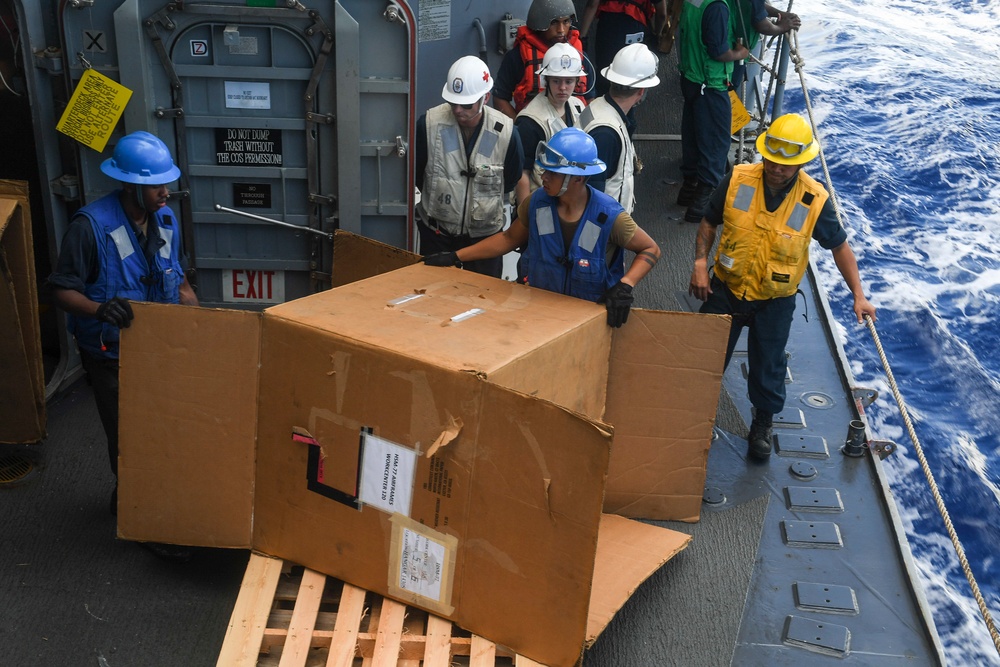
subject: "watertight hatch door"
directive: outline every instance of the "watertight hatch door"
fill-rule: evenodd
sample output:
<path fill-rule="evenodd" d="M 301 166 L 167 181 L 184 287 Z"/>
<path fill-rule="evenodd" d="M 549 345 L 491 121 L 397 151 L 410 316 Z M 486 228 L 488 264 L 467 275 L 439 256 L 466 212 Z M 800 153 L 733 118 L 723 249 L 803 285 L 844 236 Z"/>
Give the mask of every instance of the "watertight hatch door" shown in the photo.
<path fill-rule="evenodd" d="M 185 3 L 156 0 L 125 0 L 119 3 L 70 4 L 61 9 L 65 60 L 70 92 L 88 67 L 118 82 L 133 93 L 104 151 L 77 146 L 82 205 L 95 200 L 117 185 L 98 170 L 123 134 L 139 130 L 151 132 L 167 142 L 183 173 L 170 203 L 181 223 L 186 254 L 196 271 L 193 277 L 202 305 L 259 309 L 328 287 L 332 271 L 329 232 L 342 228 L 404 248 L 411 242 L 413 180 L 408 168 L 413 109 L 415 21 L 407 9 L 402 20 L 388 20 L 384 5 L 361 0 L 262 3 L 243 0 Z M 322 232 L 318 234 L 297 231 L 217 210 L 216 204 Z"/>

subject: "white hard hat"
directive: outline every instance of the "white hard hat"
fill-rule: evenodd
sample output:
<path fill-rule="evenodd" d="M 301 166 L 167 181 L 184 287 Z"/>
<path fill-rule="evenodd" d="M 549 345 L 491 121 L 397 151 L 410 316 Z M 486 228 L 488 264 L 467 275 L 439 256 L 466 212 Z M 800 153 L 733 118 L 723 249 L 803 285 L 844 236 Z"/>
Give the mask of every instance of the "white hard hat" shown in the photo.
<path fill-rule="evenodd" d="M 611 65 L 603 69 L 601 73 L 608 81 L 634 88 L 647 88 L 655 86 L 659 83 L 659 79 L 656 75 L 659 62 L 657 57 L 644 43 L 634 43 L 626 46 L 619 50 L 613 60 Z"/>
<path fill-rule="evenodd" d="M 545 88 L 547 76 L 569 78 L 583 76 L 583 66 L 581 54 L 576 48 L 569 44 L 563 43 L 557 43 L 548 48 L 543 58 L 541 67 L 537 72 L 540 78 L 540 86 Z"/>
<path fill-rule="evenodd" d="M 452 64 L 448 72 L 447 81 L 443 88 L 442 97 L 448 102 L 454 104 L 468 104 L 478 101 L 493 88 L 493 79 L 486 64 L 476 56 L 464 56 Z"/>

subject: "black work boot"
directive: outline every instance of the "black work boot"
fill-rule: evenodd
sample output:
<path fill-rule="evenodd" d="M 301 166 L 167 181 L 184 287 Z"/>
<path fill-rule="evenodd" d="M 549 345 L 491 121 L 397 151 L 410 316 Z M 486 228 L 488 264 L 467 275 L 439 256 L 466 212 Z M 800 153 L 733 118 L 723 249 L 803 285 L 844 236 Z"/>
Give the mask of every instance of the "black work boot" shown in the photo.
<path fill-rule="evenodd" d="M 712 194 L 714 190 L 714 186 L 699 181 L 695 190 L 692 201 L 686 211 L 684 217 L 685 222 L 700 223 L 707 209 Z"/>
<path fill-rule="evenodd" d="M 690 179 L 685 177 L 679 190 L 676 201 L 676 205 L 684 207 L 690 206 L 694 200 L 698 182 L 696 178 L 692 178 Z"/>
<path fill-rule="evenodd" d="M 765 461 L 770 457 L 772 449 L 772 415 L 769 413 L 758 412 L 754 418 L 749 430 L 748 441 L 748 455 L 756 460 Z"/>

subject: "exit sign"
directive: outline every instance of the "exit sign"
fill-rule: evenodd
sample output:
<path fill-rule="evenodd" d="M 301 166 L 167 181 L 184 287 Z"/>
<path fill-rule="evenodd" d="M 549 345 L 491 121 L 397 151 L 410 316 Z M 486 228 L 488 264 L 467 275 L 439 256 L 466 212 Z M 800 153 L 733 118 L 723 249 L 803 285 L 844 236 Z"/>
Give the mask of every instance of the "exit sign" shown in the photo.
<path fill-rule="evenodd" d="M 223 300 L 228 303 L 264 304 L 276 304 L 285 302 L 284 272 L 279 270 L 253 269 L 222 270 Z"/>

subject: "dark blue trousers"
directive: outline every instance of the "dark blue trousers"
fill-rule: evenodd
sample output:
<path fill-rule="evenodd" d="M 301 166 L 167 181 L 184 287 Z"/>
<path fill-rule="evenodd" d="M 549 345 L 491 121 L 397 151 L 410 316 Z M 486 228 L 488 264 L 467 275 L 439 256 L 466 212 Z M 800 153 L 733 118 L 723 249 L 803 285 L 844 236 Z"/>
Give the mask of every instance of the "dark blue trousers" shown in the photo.
<path fill-rule="evenodd" d="M 700 309 L 700 313 L 729 314 L 733 319 L 728 344 L 725 364 L 727 368 L 743 328 L 748 326 L 748 392 L 751 403 L 759 411 L 776 414 L 782 411 L 786 397 L 785 381 L 787 364 L 785 348 L 788 339 L 795 307 L 795 295 L 760 301 L 748 301 L 738 298 L 713 274 L 711 281 L 712 292 Z"/>
<path fill-rule="evenodd" d="M 707 88 L 702 91 L 702 86 L 681 76 L 681 89 L 684 100 L 681 125 L 681 172 L 686 180 L 695 179 L 716 188 L 721 182 L 725 173 L 731 141 L 732 111 L 728 92 Z"/>
<path fill-rule="evenodd" d="M 79 348 L 81 364 L 87 374 L 87 378 L 93 390 L 99 417 L 106 435 L 109 459 L 112 472 L 117 478 L 117 470 L 119 450 L 118 439 L 119 389 L 119 360 L 93 355 Z"/>

